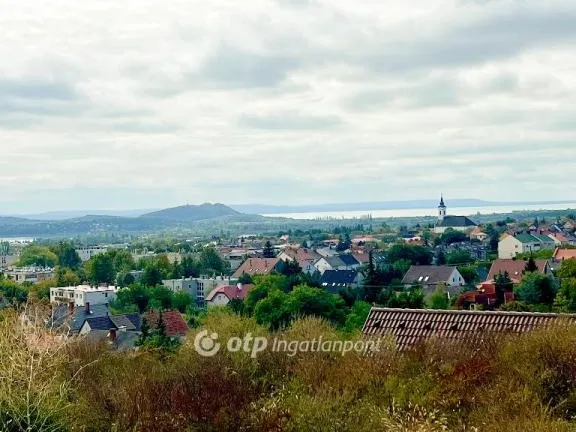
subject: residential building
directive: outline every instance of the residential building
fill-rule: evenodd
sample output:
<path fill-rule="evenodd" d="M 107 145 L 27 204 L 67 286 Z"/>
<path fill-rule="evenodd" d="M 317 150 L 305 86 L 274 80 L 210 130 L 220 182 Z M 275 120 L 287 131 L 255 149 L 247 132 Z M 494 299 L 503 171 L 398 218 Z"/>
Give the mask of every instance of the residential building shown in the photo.
<path fill-rule="evenodd" d="M 162 319 L 165 325 L 167 336 L 182 338 L 186 335 L 189 329 L 188 326 L 183 318 L 181 313 L 177 311 L 166 311 L 162 313 Z M 142 320 L 146 319 L 147 323 L 152 331 L 156 329 L 159 321 L 159 312 L 150 310 L 142 315 Z"/>
<path fill-rule="evenodd" d="M 509 259 L 514 258 L 519 254 L 530 253 L 545 249 L 553 250 L 556 246 L 554 242 L 550 237 L 540 234 L 531 234 L 522 233 L 514 235 L 505 234 L 503 238 L 500 241 L 498 247 L 498 257 L 501 259 Z"/>
<path fill-rule="evenodd" d="M 468 291 L 459 296 L 456 302 L 456 307 L 461 310 L 474 310 L 478 308 L 481 310 L 493 310 L 497 305 L 497 300 L 496 285 L 492 282 L 483 282 L 478 285 L 476 291 Z M 505 291 L 503 301 L 507 303 L 514 301 L 514 295 L 513 291 Z"/>
<path fill-rule="evenodd" d="M 108 249 L 108 247 L 104 246 L 95 246 L 93 247 L 77 248 L 76 251 L 83 262 L 90 260 L 93 257 L 99 254 L 105 253 Z"/>
<path fill-rule="evenodd" d="M 253 276 L 262 275 L 266 275 L 279 270 L 282 263 L 281 259 L 275 258 L 248 258 L 235 272 L 233 275 L 233 278 L 238 278 L 244 275 Z"/>
<path fill-rule="evenodd" d="M 370 312 L 363 327 L 364 335 L 371 338 L 380 337 L 389 337 L 398 350 L 404 350 L 411 349 L 428 340 L 433 339 L 447 343 L 463 343 L 477 345 L 482 342 L 485 336 L 497 337 L 499 335 L 520 334 L 534 330 L 556 322 L 560 325 L 566 321 L 576 322 L 576 315 L 543 313 L 526 313 L 495 311 L 434 310 L 416 310 L 381 308 L 373 307 Z"/>
<path fill-rule="evenodd" d="M 314 265 L 317 270 L 322 274 L 327 270 L 358 270 L 361 264 L 356 260 L 353 255 L 347 254 L 342 255 L 337 255 L 329 257 L 323 257 L 318 260 Z"/>
<path fill-rule="evenodd" d="M 320 285 L 327 291 L 333 294 L 338 294 L 340 290 L 349 287 L 357 287 L 362 281 L 362 275 L 356 270 L 325 270 L 320 279 Z"/>
<path fill-rule="evenodd" d="M 115 348 L 121 350 L 134 348 L 140 334 L 141 324 L 141 318 L 139 314 L 135 313 L 133 314 L 111 315 L 96 317 L 87 317 L 79 331 L 79 336 L 84 336 L 89 340 L 97 341 L 106 340 Z"/>
<path fill-rule="evenodd" d="M 7 270 L 4 273 L 7 278 L 14 281 L 19 284 L 22 284 L 26 282 L 34 284 L 44 281 L 54 279 L 54 269 L 50 268 L 38 267 L 12 267 Z"/>
<path fill-rule="evenodd" d="M 205 305 L 205 298 L 209 295 L 211 291 L 219 287 L 236 283 L 237 279 L 229 277 L 217 277 L 213 278 L 186 278 L 165 280 L 161 281 L 164 286 L 174 292 L 184 291 L 194 298 L 197 306 L 202 307 Z"/>
<path fill-rule="evenodd" d="M 206 299 L 208 306 L 224 306 L 234 299 L 244 299 L 248 293 L 253 287 L 253 284 L 243 284 L 239 283 L 235 285 L 227 285 L 218 287 L 213 290 L 209 294 Z"/>
<path fill-rule="evenodd" d="M 466 231 L 477 228 L 477 224 L 473 221 L 467 217 L 463 216 L 459 216 L 447 215 L 447 209 L 442 196 L 440 203 L 438 207 L 438 218 L 433 231 L 437 234 L 443 234 L 446 230 L 450 228 L 459 231 Z"/>
<path fill-rule="evenodd" d="M 470 239 L 473 240 L 477 240 L 483 242 L 489 239 L 489 235 L 482 231 L 483 230 L 479 227 L 475 227 L 470 233 Z"/>
<path fill-rule="evenodd" d="M 402 284 L 408 287 L 414 284 L 417 284 L 422 286 L 426 295 L 431 295 L 436 289 L 437 285 L 443 285 L 450 296 L 455 295 L 466 282 L 456 267 L 446 266 L 438 266 L 428 265 L 416 266 L 412 265 L 402 280 Z"/>
<path fill-rule="evenodd" d="M 2 270 L 11 267 L 19 260 L 19 256 L 15 255 L 6 255 L 2 254 L 4 255 L 0 255 L 0 270 Z"/>
<path fill-rule="evenodd" d="M 508 259 L 497 259 L 492 263 L 486 282 L 493 282 L 498 274 L 507 274 L 514 284 L 520 283 L 524 274 L 526 267 L 528 261 L 524 260 Z M 535 262 L 539 273 L 546 276 L 551 274 L 550 266 L 548 260 L 537 259 Z"/>
<path fill-rule="evenodd" d="M 113 286 L 102 286 L 81 285 L 73 287 L 60 287 L 50 288 L 50 303 L 74 303 L 75 306 L 82 307 L 86 304 L 93 305 L 107 304 L 115 298 L 119 287 Z"/>
<path fill-rule="evenodd" d="M 109 315 L 109 309 L 107 304 L 103 304 L 91 305 L 87 303 L 82 307 L 75 307 L 73 302 L 66 303 L 54 304 L 53 303 L 51 315 L 46 324 L 47 328 L 57 329 L 65 333 L 78 334 L 87 318 L 102 317 Z"/>
<path fill-rule="evenodd" d="M 322 257 L 312 249 L 304 248 L 300 247 L 296 248 L 288 246 L 281 251 L 277 257 L 279 259 L 286 262 L 291 262 L 295 260 L 301 268 L 303 272 L 309 274 L 313 274 L 316 270 L 314 263 Z"/>

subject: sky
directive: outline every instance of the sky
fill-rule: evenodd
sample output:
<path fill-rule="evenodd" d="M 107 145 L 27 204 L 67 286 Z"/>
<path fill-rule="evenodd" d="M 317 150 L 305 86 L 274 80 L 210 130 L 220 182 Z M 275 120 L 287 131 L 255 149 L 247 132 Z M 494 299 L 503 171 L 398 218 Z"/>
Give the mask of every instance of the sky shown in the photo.
<path fill-rule="evenodd" d="M 529 201 L 576 199 L 576 49 L 576 2 L 523 0 L 213 0 L 155 1 L 0 0 L 0 214 L 81 209 L 116 209 L 158 208 L 198 202 L 300 204 L 423 199 L 434 197 Z"/>

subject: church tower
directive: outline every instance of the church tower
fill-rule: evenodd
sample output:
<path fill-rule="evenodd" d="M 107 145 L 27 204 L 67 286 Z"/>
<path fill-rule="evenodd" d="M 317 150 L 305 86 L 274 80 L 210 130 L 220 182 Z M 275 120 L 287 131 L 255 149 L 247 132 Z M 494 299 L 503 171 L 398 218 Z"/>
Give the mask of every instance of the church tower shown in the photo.
<path fill-rule="evenodd" d="M 445 205 L 443 198 L 443 196 L 441 196 L 440 205 L 439 203 L 438 210 L 438 221 L 441 222 L 443 221 L 446 216 L 447 212 L 447 208 Z"/>

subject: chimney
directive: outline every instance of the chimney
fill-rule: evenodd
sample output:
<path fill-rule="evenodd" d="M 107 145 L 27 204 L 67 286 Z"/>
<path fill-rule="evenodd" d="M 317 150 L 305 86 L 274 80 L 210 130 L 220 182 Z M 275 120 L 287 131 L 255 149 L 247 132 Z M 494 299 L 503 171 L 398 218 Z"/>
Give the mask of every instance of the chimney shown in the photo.
<path fill-rule="evenodd" d="M 85 302 L 85 312 L 88 314 L 92 313 L 91 312 L 90 308 L 90 304 L 89 302 Z"/>
<path fill-rule="evenodd" d="M 110 341 L 111 342 L 115 342 L 117 338 L 116 328 L 110 328 L 109 330 L 108 337 Z"/>
<path fill-rule="evenodd" d="M 242 283 L 238 282 L 240 283 L 237 283 L 237 288 L 238 290 L 242 290 Z"/>
<path fill-rule="evenodd" d="M 74 302 L 69 302 L 68 305 L 68 309 L 70 313 L 73 313 L 74 309 Z"/>

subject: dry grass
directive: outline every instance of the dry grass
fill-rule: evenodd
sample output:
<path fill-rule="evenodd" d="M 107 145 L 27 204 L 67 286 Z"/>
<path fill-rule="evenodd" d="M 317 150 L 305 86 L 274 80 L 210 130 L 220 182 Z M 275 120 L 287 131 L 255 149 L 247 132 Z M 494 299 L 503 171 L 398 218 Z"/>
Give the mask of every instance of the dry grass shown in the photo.
<path fill-rule="evenodd" d="M 304 353 L 293 356 L 266 351 L 253 360 L 248 354 L 222 351 L 213 358 L 199 357 L 191 344 L 197 332 L 192 332 L 179 352 L 165 357 L 152 352 L 122 353 L 109 352 L 106 346 L 59 340 L 39 326 L 24 326 L 16 313 L 4 312 L 0 321 L 0 421 L 1 431 L 139 431 L 362 431 L 434 432 L 439 431 L 576 431 L 576 328 L 567 326 L 535 332 L 529 335 L 501 341 L 487 340 L 483 346 L 448 346 L 432 340 L 412 352 L 398 353 L 390 349 L 371 356 L 350 353 Z M 219 311 L 208 315 L 203 328 L 219 331 L 220 341 L 249 332 L 257 336 L 290 340 L 360 338 L 339 333 L 326 322 L 313 318 L 301 319 L 281 334 L 271 334 L 251 320 Z"/>

